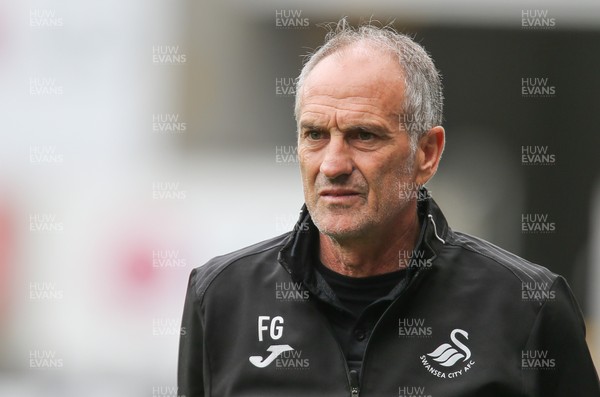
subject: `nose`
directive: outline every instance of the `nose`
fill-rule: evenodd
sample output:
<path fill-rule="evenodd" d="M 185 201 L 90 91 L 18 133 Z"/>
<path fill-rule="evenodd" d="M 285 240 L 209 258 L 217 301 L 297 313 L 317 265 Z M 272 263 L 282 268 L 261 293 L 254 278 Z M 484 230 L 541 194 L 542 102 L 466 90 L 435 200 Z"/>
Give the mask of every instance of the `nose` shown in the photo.
<path fill-rule="evenodd" d="M 320 167 L 320 172 L 328 178 L 333 179 L 343 175 L 350 175 L 354 168 L 347 143 L 342 136 L 332 136 L 329 141 L 326 148 L 324 157 Z"/>

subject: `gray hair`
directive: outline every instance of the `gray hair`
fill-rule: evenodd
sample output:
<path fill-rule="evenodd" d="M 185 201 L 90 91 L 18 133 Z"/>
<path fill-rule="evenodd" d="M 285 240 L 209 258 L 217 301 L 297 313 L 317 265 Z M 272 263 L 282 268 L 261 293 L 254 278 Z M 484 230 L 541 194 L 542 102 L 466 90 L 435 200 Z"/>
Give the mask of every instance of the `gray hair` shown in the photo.
<path fill-rule="evenodd" d="M 295 108 L 295 115 L 297 123 L 299 119 L 301 89 L 307 77 L 317 64 L 326 57 L 352 45 L 365 41 L 378 49 L 389 52 L 397 58 L 402 71 L 405 87 L 404 101 L 399 118 L 399 123 L 409 134 L 411 145 L 414 153 L 419 138 L 433 127 L 441 124 L 443 115 L 443 98 L 441 76 L 435 67 L 431 58 L 422 46 L 417 43 L 408 36 L 400 33 L 388 25 L 383 27 L 374 26 L 370 23 L 361 25 L 357 28 L 351 27 L 345 17 L 336 23 L 326 24 L 329 30 L 326 36 L 324 45 L 308 56 L 299 76 L 296 81 Z"/>

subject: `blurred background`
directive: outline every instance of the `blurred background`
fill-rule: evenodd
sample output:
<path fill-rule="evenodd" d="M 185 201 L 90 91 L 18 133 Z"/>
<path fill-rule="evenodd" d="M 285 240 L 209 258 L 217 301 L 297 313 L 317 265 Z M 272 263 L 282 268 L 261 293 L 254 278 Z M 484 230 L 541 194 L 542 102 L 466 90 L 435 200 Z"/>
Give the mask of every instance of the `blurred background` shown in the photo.
<path fill-rule="evenodd" d="M 446 1 L 241 1 L 146 0 L 87 2 L 27 0 L 0 3 L 0 97 L 2 120 L 0 147 L 0 396 L 84 396 L 139 397 L 176 396 L 176 366 L 180 319 L 189 272 L 210 258 L 292 229 L 303 200 L 296 155 L 293 110 L 293 82 L 301 67 L 303 56 L 322 43 L 325 31 L 318 24 L 348 16 L 352 22 L 373 18 L 412 35 L 431 53 L 445 80 L 447 146 L 438 174 L 428 186 L 454 229 L 475 234 L 567 277 L 584 311 L 592 353 L 600 363 L 600 295 L 595 287 L 600 281 L 600 185 L 597 149 L 600 143 L 597 116 L 600 106 L 600 1 L 505 2 L 458 0 L 449 7 Z"/>

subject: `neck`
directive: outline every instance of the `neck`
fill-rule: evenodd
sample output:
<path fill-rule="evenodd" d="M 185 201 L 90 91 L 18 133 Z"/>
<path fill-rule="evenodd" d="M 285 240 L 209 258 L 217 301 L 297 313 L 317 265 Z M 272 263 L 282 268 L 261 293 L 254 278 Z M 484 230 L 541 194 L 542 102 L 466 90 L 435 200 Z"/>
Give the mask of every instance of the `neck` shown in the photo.
<path fill-rule="evenodd" d="M 378 232 L 352 239 L 342 240 L 320 233 L 320 260 L 328 268 L 338 273 L 353 277 L 365 277 L 388 273 L 399 270 L 405 267 L 405 261 L 399 261 L 401 253 L 409 253 L 414 250 L 419 234 L 420 228 L 416 209 L 391 227 L 387 227 Z"/>

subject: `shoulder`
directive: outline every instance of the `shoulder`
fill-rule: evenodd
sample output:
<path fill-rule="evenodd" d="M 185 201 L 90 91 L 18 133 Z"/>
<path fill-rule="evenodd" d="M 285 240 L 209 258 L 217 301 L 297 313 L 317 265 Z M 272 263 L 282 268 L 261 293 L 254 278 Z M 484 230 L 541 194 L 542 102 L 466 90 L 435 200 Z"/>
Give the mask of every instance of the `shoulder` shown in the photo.
<path fill-rule="evenodd" d="M 468 255 L 478 259 L 477 263 L 484 267 L 483 271 L 496 270 L 509 276 L 517 280 L 522 284 L 531 283 L 546 283 L 550 284 L 554 283 L 559 276 L 544 267 L 529 261 L 499 247 L 485 240 L 460 232 L 452 232 L 447 240 L 448 244 L 463 250 Z"/>
<path fill-rule="evenodd" d="M 290 233 L 289 232 L 281 235 L 240 249 L 221 256 L 214 257 L 205 264 L 192 270 L 189 282 L 189 290 L 194 292 L 197 298 L 201 299 L 214 280 L 218 278 L 226 269 L 237 266 L 246 265 L 250 263 L 256 263 L 260 262 L 260 257 L 276 255 L 283 246 L 287 243 Z"/>

